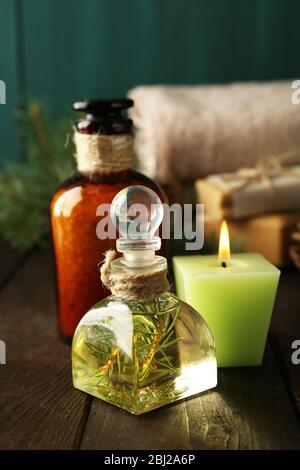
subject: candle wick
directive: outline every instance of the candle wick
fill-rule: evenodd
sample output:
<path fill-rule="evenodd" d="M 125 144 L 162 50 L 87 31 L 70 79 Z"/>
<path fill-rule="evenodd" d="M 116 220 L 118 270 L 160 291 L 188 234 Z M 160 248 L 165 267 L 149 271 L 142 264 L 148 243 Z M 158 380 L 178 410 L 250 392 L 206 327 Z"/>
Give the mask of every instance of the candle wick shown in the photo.
<path fill-rule="evenodd" d="M 222 261 L 221 266 L 224 268 L 228 267 L 227 266 L 226 262 L 224 261 Z"/>

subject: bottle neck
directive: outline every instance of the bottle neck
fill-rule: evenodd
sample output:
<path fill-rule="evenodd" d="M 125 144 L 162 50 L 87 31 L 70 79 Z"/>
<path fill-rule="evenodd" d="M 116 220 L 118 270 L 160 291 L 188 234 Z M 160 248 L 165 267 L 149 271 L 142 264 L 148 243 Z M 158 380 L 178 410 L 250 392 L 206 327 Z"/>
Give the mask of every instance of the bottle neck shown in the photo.
<path fill-rule="evenodd" d="M 111 135 L 99 134 L 89 134 L 76 131 L 74 135 L 74 139 L 76 147 L 76 152 L 75 156 L 77 163 L 78 171 L 84 175 L 103 174 L 118 173 L 133 168 L 135 163 L 134 140 L 133 134 L 115 134 Z"/>
<path fill-rule="evenodd" d="M 147 250 L 143 251 L 128 251 L 123 253 L 123 257 L 122 261 L 127 267 L 148 266 L 152 265 L 156 263 L 155 255 L 155 251 L 150 250 Z"/>
<path fill-rule="evenodd" d="M 124 257 L 116 259 L 116 251 L 111 250 L 106 253 L 105 260 L 101 267 L 101 279 L 103 284 L 110 289 L 114 296 L 128 300 L 138 301 L 149 300 L 159 297 L 164 292 L 169 291 L 170 287 L 167 277 L 167 266 L 166 259 L 159 256 L 155 256 L 155 265 L 143 266 L 139 265 L 135 267 L 127 266 L 124 262 Z"/>
<path fill-rule="evenodd" d="M 123 253 L 122 257 L 118 258 L 112 263 L 115 269 L 126 269 L 132 270 L 135 272 L 146 272 L 166 270 L 167 268 L 167 261 L 164 257 L 156 255 L 154 251 L 152 252 L 131 252 Z"/>
<path fill-rule="evenodd" d="M 108 117 L 95 116 L 91 115 L 87 115 L 85 119 L 80 120 L 76 122 L 76 127 L 77 131 L 83 134 L 94 135 L 92 134 L 111 135 L 131 135 L 133 134 L 132 130 L 133 124 L 131 119 L 127 119 L 112 115 Z"/>

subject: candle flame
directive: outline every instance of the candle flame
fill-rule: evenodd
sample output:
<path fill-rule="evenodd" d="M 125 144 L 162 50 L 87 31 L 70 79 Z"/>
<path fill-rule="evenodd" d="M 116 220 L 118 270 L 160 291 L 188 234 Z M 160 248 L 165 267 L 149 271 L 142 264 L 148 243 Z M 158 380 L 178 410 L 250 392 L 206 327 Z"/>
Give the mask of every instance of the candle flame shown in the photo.
<path fill-rule="evenodd" d="M 230 243 L 228 226 L 225 220 L 224 220 L 221 225 L 219 243 L 219 249 L 218 256 L 220 263 L 225 263 L 230 260 Z"/>

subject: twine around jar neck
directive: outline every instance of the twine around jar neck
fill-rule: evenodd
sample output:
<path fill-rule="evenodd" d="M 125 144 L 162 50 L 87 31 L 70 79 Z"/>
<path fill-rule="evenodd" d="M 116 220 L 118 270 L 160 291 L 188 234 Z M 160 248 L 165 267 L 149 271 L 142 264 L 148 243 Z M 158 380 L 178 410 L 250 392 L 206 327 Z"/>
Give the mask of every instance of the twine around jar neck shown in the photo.
<path fill-rule="evenodd" d="M 80 173 L 86 174 L 105 173 L 111 173 L 123 171 L 132 168 L 135 162 L 134 141 L 134 136 L 126 134 L 116 135 L 84 134 L 76 131 L 74 135 L 74 140 L 76 147 L 76 151 L 75 158 L 77 162 L 77 166 Z"/>
<path fill-rule="evenodd" d="M 132 270 L 124 270 L 112 269 L 111 263 L 113 262 L 117 255 L 116 251 L 110 250 L 105 253 L 105 259 L 100 270 L 101 276 L 101 280 L 104 286 L 109 289 L 114 296 L 130 300 L 149 300 L 157 297 L 162 293 L 170 290 L 170 285 L 167 279 L 167 269 L 160 269 L 147 272 L 136 273 Z"/>

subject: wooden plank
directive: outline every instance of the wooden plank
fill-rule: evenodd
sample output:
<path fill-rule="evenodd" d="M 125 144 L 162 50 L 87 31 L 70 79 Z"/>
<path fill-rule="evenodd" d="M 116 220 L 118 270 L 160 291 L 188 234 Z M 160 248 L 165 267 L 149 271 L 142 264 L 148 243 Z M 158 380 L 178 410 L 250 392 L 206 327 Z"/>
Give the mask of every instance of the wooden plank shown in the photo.
<path fill-rule="evenodd" d="M 13 274 L 20 265 L 25 258 L 27 254 L 21 253 L 11 248 L 8 243 L 0 239 L 0 286 L 2 286 Z"/>
<path fill-rule="evenodd" d="M 7 365 L 0 365 L 0 449 L 70 449 L 77 446 L 89 411 L 90 398 L 83 394 L 78 393 L 72 388 L 70 356 L 70 347 L 62 343 L 58 338 L 56 326 L 53 272 L 51 259 L 46 252 L 38 252 L 33 254 L 10 281 L 5 286 L 0 293 L 0 338 L 6 343 L 7 353 Z"/>
<path fill-rule="evenodd" d="M 219 370 L 219 384 L 216 390 L 178 404 L 137 417 L 131 415 L 99 400 L 94 400 L 87 423 L 81 449 L 220 449 L 281 449 L 300 448 L 300 430 L 295 415 L 271 352 L 268 347 L 263 368 L 227 369 Z"/>
<path fill-rule="evenodd" d="M 0 293 L 0 338 L 7 342 L 7 365 L 0 367 L 0 449 L 78 448 L 84 430 L 81 448 L 134 449 L 215 449 L 270 449 L 300 448 L 300 432 L 294 412 L 272 356 L 268 349 L 263 368 L 247 369 L 230 369 L 220 371 L 218 390 L 137 418 L 99 400 L 94 400 L 89 414 L 91 399 L 85 395 L 72 389 L 70 371 L 69 347 L 58 341 L 56 330 L 52 264 L 47 254 L 39 252 L 33 255 Z"/>
<path fill-rule="evenodd" d="M 273 318 L 270 337 L 272 346 L 281 371 L 283 375 L 290 392 L 292 400 L 297 411 L 300 421 L 300 364 L 296 365 L 292 363 L 291 357 L 294 350 L 291 347 L 293 340 L 300 340 L 300 317 L 299 313 L 300 307 L 300 275 L 298 271 L 294 270 L 290 270 L 289 272 L 282 275 L 279 287 L 276 306 Z"/>
<path fill-rule="evenodd" d="M 190 430 L 190 437 L 193 448 L 205 448 L 208 443 L 209 448 L 220 449 L 300 449 L 300 429 L 288 396 L 271 352 L 268 345 L 263 367 L 221 370 L 217 392 L 212 397 L 204 396 L 200 402 L 192 401 L 187 404 Z"/>

